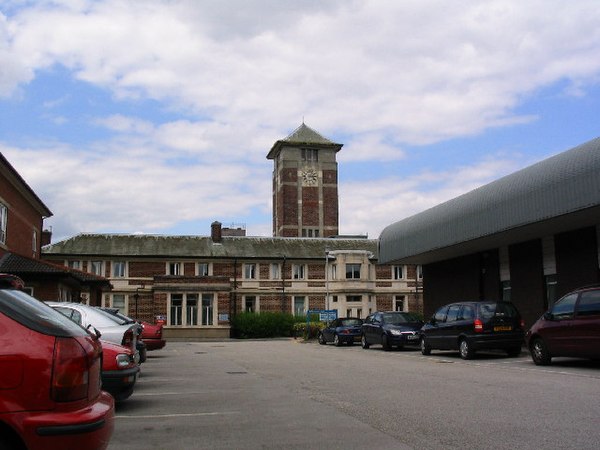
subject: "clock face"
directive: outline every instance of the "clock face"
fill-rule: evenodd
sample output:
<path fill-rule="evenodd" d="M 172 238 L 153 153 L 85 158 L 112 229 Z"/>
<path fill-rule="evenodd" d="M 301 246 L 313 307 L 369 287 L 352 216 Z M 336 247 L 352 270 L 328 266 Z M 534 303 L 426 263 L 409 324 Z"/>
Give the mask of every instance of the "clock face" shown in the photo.
<path fill-rule="evenodd" d="M 302 178 L 304 183 L 308 185 L 312 185 L 316 184 L 318 179 L 318 175 L 316 171 L 312 169 L 304 169 L 302 173 Z"/>

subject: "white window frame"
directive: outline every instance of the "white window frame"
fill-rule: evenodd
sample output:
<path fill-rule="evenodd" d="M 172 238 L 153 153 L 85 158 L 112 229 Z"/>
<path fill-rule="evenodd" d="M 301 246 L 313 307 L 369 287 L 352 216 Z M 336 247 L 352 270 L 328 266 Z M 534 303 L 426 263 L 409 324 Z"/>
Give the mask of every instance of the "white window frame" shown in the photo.
<path fill-rule="evenodd" d="M 104 261 L 100 260 L 90 260 L 88 264 L 88 272 L 99 276 L 104 276 Z M 98 271 L 94 270 L 95 267 L 98 267 Z M 98 266 L 95 266 L 97 262 Z"/>
<path fill-rule="evenodd" d="M 281 264 L 279 263 L 271 263 L 270 268 L 270 275 L 271 279 L 276 280 L 280 280 L 281 278 Z"/>
<path fill-rule="evenodd" d="M 254 280 L 257 279 L 257 274 L 258 268 L 256 263 L 244 263 L 244 279 L 250 280 Z"/>
<path fill-rule="evenodd" d="M 361 278 L 361 272 L 362 264 L 358 263 L 346 263 L 346 270 L 345 279 L 348 280 L 356 280 Z M 357 265 L 358 271 L 356 271 L 356 267 Z"/>
<path fill-rule="evenodd" d="M 211 274 L 211 264 L 207 262 L 198 262 L 196 265 L 196 275 L 199 276 L 210 276 Z M 200 269 L 202 266 L 206 266 L 206 274 L 202 274 Z"/>
<path fill-rule="evenodd" d="M 183 275 L 183 263 L 181 262 L 175 261 L 171 261 L 166 263 L 166 274 L 168 275 L 175 276 L 179 276 Z"/>
<path fill-rule="evenodd" d="M 71 269 L 80 270 L 82 269 L 82 262 L 79 260 L 67 260 L 66 266 Z"/>
<path fill-rule="evenodd" d="M 167 326 L 175 328 L 202 328 L 215 326 L 217 323 L 217 311 L 215 295 L 211 293 L 188 292 L 184 293 L 169 293 L 167 308 Z M 173 310 L 172 306 L 174 300 L 181 300 L 181 304 L 178 310 L 178 323 L 173 323 Z M 196 305 L 194 309 L 195 313 L 190 315 L 191 308 L 188 302 L 196 300 Z M 204 300 L 208 300 L 211 305 L 207 307 L 209 315 L 205 314 Z"/>
<path fill-rule="evenodd" d="M 256 313 L 260 312 L 259 305 L 259 297 L 255 295 L 244 295 L 243 298 L 243 312 L 251 312 Z M 252 300 L 252 307 L 250 311 L 248 310 L 247 305 L 248 300 Z"/>
<path fill-rule="evenodd" d="M 125 314 L 123 315 L 128 315 L 129 305 L 128 299 L 128 295 L 124 294 L 111 294 L 110 299 L 110 306 L 113 308 L 118 308 L 120 313 Z M 117 306 L 115 304 L 115 297 L 122 297 L 123 299 L 123 307 Z"/>
<path fill-rule="evenodd" d="M 8 212 L 8 208 L 2 203 L 0 203 L 0 243 L 2 244 L 6 244 L 7 234 L 7 226 Z"/>
<path fill-rule="evenodd" d="M 301 316 L 306 315 L 306 313 L 308 309 L 306 296 L 292 296 L 292 300 L 291 298 L 292 304 L 292 311 L 294 316 Z M 297 298 L 298 300 L 302 299 L 303 303 L 302 311 L 300 314 L 300 311 L 296 309 L 296 302 Z"/>
<path fill-rule="evenodd" d="M 405 280 L 406 278 L 406 266 L 404 265 L 396 265 L 392 266 L 392 278 L 395 280 Z"/>
<path fill-rule="evenodd" d="M 127 276 L 127 262 L 125 261 L 112 261 L 111 265 L 112 269 L 111 274 L 112 274 L 112 278 L 126 278 Z M 117 267 L 122 268 L 122 270 L 117 271 Z"/>
<path fill-rule="evenodd" d="M 297 280 L 302 280 L 306 279 L 305 266 L 304 264 L 293 264 L 292 267 L 292 279 Z"/>

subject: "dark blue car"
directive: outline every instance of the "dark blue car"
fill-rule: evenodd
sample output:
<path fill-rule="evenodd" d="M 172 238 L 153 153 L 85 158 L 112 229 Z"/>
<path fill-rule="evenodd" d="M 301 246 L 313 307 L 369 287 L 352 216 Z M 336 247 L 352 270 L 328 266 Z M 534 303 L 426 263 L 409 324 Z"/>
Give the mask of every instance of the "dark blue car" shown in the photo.
<path fill-rule="evenodd" d="M 423 325 L 423 321 L 415 314 L 407 312 L 392 311 L 390 312 L 377 312 L 367 317 L 362 326 L 362 348 L 367 349 L 374 344 L 381 344 L 384 350 L 389 350 L 394 346 L 401 348 L 407 345 L 419 345 L 420 339 L 420 330 Z"/>
<path fill-rule="evenodd" d="M 328 342 L 332 342 L 337 346 L 345 343 L 352 346 L 355 341 L 360 341 L 363 320 L 358 318 L 339 318 L 334 320 L 331 324 L 319 332 L 318 340 L 321 345 L 324 345 Z"/>

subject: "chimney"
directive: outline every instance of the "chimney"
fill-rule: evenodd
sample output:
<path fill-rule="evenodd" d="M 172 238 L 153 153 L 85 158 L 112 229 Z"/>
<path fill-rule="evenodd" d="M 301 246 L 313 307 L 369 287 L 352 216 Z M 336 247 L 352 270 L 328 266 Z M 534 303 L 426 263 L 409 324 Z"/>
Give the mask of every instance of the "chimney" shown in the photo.
<path fill-rule="evenodd" d="M 217 221 L 216 221 L 211 224 L 211 236 L 213 243 L 220 243 L 222 239 L 222 234 L 221 223 Z"/>
<path fill-rule="evenodd" d="M 46 230 L 42 230 L 41 237 L 41 247 L 51 244 L 52 233 L 52 229 L 44 229 Z"/>

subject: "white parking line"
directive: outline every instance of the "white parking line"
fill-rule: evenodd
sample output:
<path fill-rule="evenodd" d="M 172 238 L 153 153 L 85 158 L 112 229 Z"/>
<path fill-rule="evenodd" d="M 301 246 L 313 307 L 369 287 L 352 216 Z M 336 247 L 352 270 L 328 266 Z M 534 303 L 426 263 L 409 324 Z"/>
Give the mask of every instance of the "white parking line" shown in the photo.
<path fill-rule="evenodd" d="M 208 416 L 231 415 L 240 414 L 240 411 L 228 411 L 224 412 L 206 412 L 192 413 L 170 414 L 141 415 L 115 415 L 115 418 L 132 419 L 164 418 L 189 417 Z"/>

